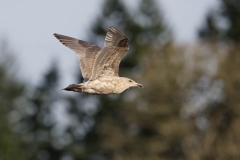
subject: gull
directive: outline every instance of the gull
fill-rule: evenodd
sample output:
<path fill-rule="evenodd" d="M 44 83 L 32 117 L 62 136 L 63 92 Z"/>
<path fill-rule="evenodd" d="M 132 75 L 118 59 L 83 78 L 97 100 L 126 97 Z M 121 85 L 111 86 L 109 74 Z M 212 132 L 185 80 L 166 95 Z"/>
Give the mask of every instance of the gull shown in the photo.
<path fill-rule="evenodd" d="M 54 36 L 64 45 L 73 50 L 76 54 L 79 62 L 82 75 L 84 79 L 83 83 L 77 84 L 72 84 L 67 87 L 62 89 L 62 90 L 78 92 L 86 93 L 91 94 L 117 94 L 121 93 L 127 89 L 131 87 L 138 87 L 143 88 L 143 85 L 137 83 L 131 79 L 124 77 L 119 77 L 119 66 L 120 62 L 124 55 L 129 49 L 128 38 L 120 31 L 116 27 L 111 26 L 108 30 L 105 39 L 104 45 L 102 49 L 99 47 L 93 44 L 74 38 L 54 33 Z"/>

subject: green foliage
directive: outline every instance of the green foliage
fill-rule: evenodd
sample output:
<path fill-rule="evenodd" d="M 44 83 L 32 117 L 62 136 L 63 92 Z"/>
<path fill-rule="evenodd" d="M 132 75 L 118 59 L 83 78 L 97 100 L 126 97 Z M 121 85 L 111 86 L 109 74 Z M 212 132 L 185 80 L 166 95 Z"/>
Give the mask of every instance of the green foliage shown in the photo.
<path fill-rule="evenodd" d="M 18 111 L 21 115 L 21 122 L 16 123 L 15 127 L 17 132 L 22 136 L 22 139 L 25 144 L 28 151 L 28 159 L 33 160 L 37 159 L 42 160 L 49 159 L 54 160 L 58 160 L 69 155 L 69 151 L 65 147 L 71 142 L 69 135 L 65 132 L 65 128 L 61 125 L 62 121 L 57 120 L 57 116 L 63 116 L 62 119 L 66 119 L 65 115 L 56 115 L 63 106 L 60 104 L 65 102 L 60 95 L 58 86 L 59 80 L 59 72 L 56 63 L 53 63 L 53 65 L 46 74 L 41 82 L 35 87 L 28 91 L 28 94 L 25 98 L 25 102 L 19 107 Z"/>
<path fill-rule="evenodd" d="M 25 160 L 26 156 L 26 151 L 25 153 L 23 143 L 21 143 L 20 137 L 15 133 L 13 131 L 11 127 L 11 123 L 10 122 L 16 119 L 16 118 L 13 111 L 17 105 L 18 100 L 24 92 L 24 86 L 21 82 L 17 81 L 15 76 L 11 72 L 13 68 L 13 58 L 9 55 L 12 55 L 11 51 L 10 51 L 6 42 L 7 41 L 2 41 L 1 43 L 0 50 L 0 54 L 1 58 L 0 63 L 0 159 L 3 160 L 16 159 L 21 160 Z"/>
<path fill-rule="evenodd" d="M 130 49 L 127 54 L 127 58 L 122 61 L 121 66 L 121 70 L 125 71 L 127 69 L 132 68 L 136 66 L 138 57 L 142 54 L 144 54 L 143 50 L 153 45 L 161 45 L 160 41 L 164 41 L 162 43 L 170 39 L 170 35 L 166 28 L 159 10 L 157 6 L 155 1 L 151 0 L 150 1 L 142 0 L 139 6 L 135 12 L 130 12 L 122 1 L 116 0 L 107 0 L 103 5 L 102 14 L 97 19 L 92 28 L 93 33 L 91 37 L 100 37 L 93 40 L 89 39 L 97 44 L 99 39 L 104 40 L 106 33 L 107 28 L 110 26 L 114 26 L 124 32 L 130 40 Z"/>
<path fill-rule="evenodd" d="M 179 52 L 175 50 L 170 42 L 171 37 L 164 23 L 160 12 L 156 6 L 156 1 L 142 0 L 138 8 L 133 14 L 129 14 L 129 12 L 122 2 L 117 0 L 104 2 L 103 13 L 93 27 L 93 37 L 100 37 L 103 39 L 106 33 L 107 25 L 111 25 L 115 26 L 124 32 L 130 40 L 130 49 L 120 65 L 120 74 L 132 78 L 146 87 L 143 89 L 131 89 L 119 95 L 99 96 L 99 107 L 98 111 L 94 117 L 95 124 L 87 134 L 83 141 L 85 143 L 89 158 L 93 156 L 97 158 L 103 157 L 106 159 L 172 159 L 179 157 L 184 157 L 181 145 L 181 140 L 186 130 L 186 125 L 179 115 L 180 106 L 178 101 L 179 87 L 176 80 L 181 73 L 183 65 L 182 61 L 178 61 L 174 58 Z"/>
<path fill-rule="evenodd" d="M 184 154 L 182 149 L 181 142 L 185 134 L 188 131 L 186 122 L 179 116 L 180 104 L 180 88 L 176 80 L 181 73 L 183 64 L 179 58 L 175 53 L 181 54 L 170 45 L 160 50 L 148 50 L 148 57 L 143 56 L 142 63 L 140 65 L 144 66 L 141 78 L 139 78 L 140 82 L 144 82 L 145 89 L 140 91 L 136 89 L 129 90 L 124 93 L 120 100 L 116 99 L 118 97 L 105 97 L 101 98 L 101 102 L 102 108 L 96 116 L 96 125 L 91 136 L 98 137 L 97 141 L 89 143 L 89 147 L 93 148 L 93 153 L 100 156 L 100 155 L 108 159 L 168 159 L 183 158 Z M 158 71 L 160 67 L 162 71 Z M 165 53 L 164 55 L 160 53 Z"/>
<path fill-rule="evenodd" d="M 239 105 L 239 83 L 240 78 L 238 73 L 239 69 L 238 61 L 240 60 L 239 47 L 232 46 L 227 48 L 215 43 L 197 46 L 191 54 L 195 54 L 197 57 L 194 61 L 196 70 L 192 73 L 188 74 L 187 78 L 189 82 L 190 87 L 185 87 L 187 100 L 185 106 L 181 112 L 188 121 L 189 125 L 192 129 L 188 131 L 181 142 L 183 147 L 186 159 L 197 160 L 214 159 L 212 160 L 239 159 L 240 156 L 238 152 L 240 148 L 239 141 L 239 112 L 240 114 Z M 217 69 L 213 73 L 209 72 L 214 66 L 207 64 L 214 64 L 215 62 Z"/>
<path fill-rule="evenodd" d="M 56 160 L 105 159 L 124 159 L 128 160 L 155 159 L 169 160 L 174 159 L 186 159 L 190 160 L 213 159 L 219 160 L 230 159 L 239 159 L 240 142 L 239 135 L 239 83 L 240 79 L 238 62 L 240 61 L 239 47 L 235 45 L 220 45 L 216 43 L 198 44 L 194 46 L 178 46 L 172 41 L 170 33 L 154 0 L 141 0 L 135 9 L 128 8 L 122 0 L 106 0 L 103 5 L 101 13 L 94 23 L 89 37 L 91 42 L 99 44 L 99 40 L 103 41 L 109 26 L 115 26 L 125 33 L 130 42 L 130 49 L 120 65 L 120 76 L 129 77 L 139 83 L 143 84 L 144 89 L 132 88 L 119 95 L 106 95 L 100 96 L 83 94 L 59 92 L 59 82 L 60 76 L 58 68 L 55 63 L 46 73 L 41 82 L 35 86 L 29 86 L 27 91 L 23 84 L 16 80 L 10 66 L 11 58 L 6 58 L 9 52 L 1 46 L 3 54 L 0 61 L 0 159 Z M 200 32 L 203 39 L 216 41 L 221 40 L 238 42 L 238 14 L 237 7 L 239 2 L 232 0 L 222 0 L 222 10 L 210 13 L 206 19 L 207 24 Z M 219 25 L 217 17 L 228 20 L 229 24 L 225 28 Z M 81 79 L 80 75 L 75 79 Z"/>
<path fill-rule="evenodd" d="M 239 73 L 238 75 L 240 57 L 238 44 L 240 35 L 240 10 L 239 12 L 240 2 L 235 0 L 221 0 L 221 7 L 207 16 L 206 21 L 206 25 L 200 31 L 200 38 L 207 41 L 214 41 L 210 44 L 220 49 L 215 53 L 219 56 L 215 58 L 219 61 L 217 72 L 210 79 L 212 84 L 205 89 L 209 90 L 216 80 L 221 82 L 221 84 L 218 88 L 222 93 L 221 101 L 215 101 L 208 100 L 207 104 L 202 111 L 193 116 L 195 120 L 196 120 L 203 116 L 207 123 L 205 130 L 197 129 L 194 134 L 195 137 L 201 138 L 201 141 L 194 141 L 199 143 L 192 148 L 192 152 L 189 151 L 190 159 L 215 159 L 219 160 L 230 159 L 239 159 L 240 155 L 238 151 L 240 148 L 238 135 L 240 130 L 239 123 L 239 87 L 238 83 L 240 80 Z M 218 41 L 225 42 L 219 45 Z M 218 92 L 214 92 L 216 98 Z"/>
<path fill-rule="evenodd" d="M 210 12 L 207 17 L 206 20 L 204 27 L 201 28 L 199 32 L 199 37 L 206 40 L 212 40 L 210 41 L 221 40 L 228 41 L 239 42 L 240 38 L 240 29 L 239 31 L 240 25 L 240 11 L 239 9 L 240 5 L 240 1 L 234 0 L 221 0 L 221 5 L 219 9 Z"/>

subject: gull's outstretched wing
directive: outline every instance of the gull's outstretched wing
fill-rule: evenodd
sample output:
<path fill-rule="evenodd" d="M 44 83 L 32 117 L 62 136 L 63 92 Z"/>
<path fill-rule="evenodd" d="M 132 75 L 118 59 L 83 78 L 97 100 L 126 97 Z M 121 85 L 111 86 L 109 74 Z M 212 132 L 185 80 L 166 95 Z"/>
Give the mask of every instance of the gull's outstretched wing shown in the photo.
<path fill-rule="evenodd" d="M 94 63 L 94 64 L 91 77 L 90 76 L 90 80 L 92 80 L 96 79 L 100 76 L 118 76 L 119 69 L 119 65 L 122 58 L 129 48 L 128 41 L 127 37 L 120 31 L 117 29 L 111 26 L 112 27 L 109 27 L 107 34 L 106 34 L 104 46 L 101 50 L 99 54 Z"/>
<path fill-rule="evenodd" d="M 63 44 L 74 51 L 77 54 L 80 65 L 80 67 L 84 81 L 86 81 L 91 77 L 93 65 L 98 54 L 101 49 L 97 46 L 93 44 L 80 40 L 70 37 L 58 34 L 55 33 L 54 36 Z"/>

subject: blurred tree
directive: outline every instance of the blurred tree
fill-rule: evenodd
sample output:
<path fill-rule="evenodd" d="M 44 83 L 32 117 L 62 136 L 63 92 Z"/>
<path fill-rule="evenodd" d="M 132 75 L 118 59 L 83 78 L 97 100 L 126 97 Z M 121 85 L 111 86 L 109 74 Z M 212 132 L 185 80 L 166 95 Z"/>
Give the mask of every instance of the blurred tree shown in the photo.
<path fill-rule="evenodd" d="M 97 37 L 99 38 L 89 39 L 95 43 L 99 43 L 100 38 L 102 45 L 106 34 L 106 29 L 112 25 L 118 28 L 126 34 L 131 41 L 129 41 L 130 45 L 130 49 L 127 54 L 128 58 L 121 62 L 121 66 L 122 72 L 126 69 L 132 68 L 136 66 L 139 55 L 143 54 L 142 50 L 150 45 L 162 45 L 166 41 L 170 40 L 170 33 L 167 28 L 163 21 L 158 5 L 154 0 L 146 1 L 140 1 L 139 7 L 134 11 L 133 9 L 130 13 L 127 7 L 124 3 L 118 0 L 112 0 L 114 1 L 107 0 L 104 4 L 102 9 L 102 13 L 95 23 L 92 28 L 93 35 L 89 37 Z"/>
<path fill-rule="evenodd" d="M 102 12 L 95 22 L 90 33 L 91 42 L 98 44 L 103 42 L 108 26 L 115 26 L 125 33 L 129 39 L 130 49 L 120 65 L 120 74 L 131 78 L 144 85 L 145 89 L 132 88 L 119 95 L 109 95 L 99 96 L 71 93 L 66 96 L 61 96 L 58 91 L 59 73 L 57 66 L 53 65 L 45 75 L 43 81 L 35 87 L 30 86 L 26 96 L 23 85 L 15 80 L 9 71 L 8 63 L 0 63 L 0 120 L 0 159 L 59 160 L 74 160 L 87 159 L 91 160 L 104 159 L 154 159 L 187 159 L 191 160 L 208 159 L 239 159 L 240 142 L 239 135 L 239 84 L 240 78 L 238 72 L 240 68 L 238 64 L 240 60 L 239 47 L 228 45 L 228 47 L 213 43 L 198 47 L 180 47 L 172 42 L 171 35 L 163 19 L 156 1 L 152 0 L 140 0 L 135 8 L 128 7 L 122 0 L 105 0 L 102 8 Z M 238 15 L 239 2 L 235 0 L 222 0 L 222 9 L 215 12 L 211 12 L 206 19 L 206 24 L 198 34 L 203 40 L 220 41 L 218 40 L 237 42 L 239 38 Z M 15 131 L 21 135 L 22 141 L 9 129 L 8 114 L 13 123 Z M 4 62 L 2 56 L 0 62 Z M 185 107 L 181 109 L 183 103 Z"/>
<path fill-rule="evenodd" d="M 213 42 L 207 45 L 220 49 L 218 51 L 214 51 L 217 56 L 218 66 L 216 73 L 207 80 L 208 85 L 202 85 L 203 87 L 194 88 L 195 92 L 202 92 L 207 98 L 205 105 L 202 105 L 202 110 L 194 114 L 192 118 L 204 128 L 197 127 L 194 133 L 188 141 L 188 145 L 192 147 L 188 155 L 190 155 L 190 159 L 214 159 L 218 160 L 231 159 L 239 159 L 240 155 L 239 152 L 240 148 L 239 137 L 240 125 L 239 95 L 239 85 L 240 77 L 238 77 L 240 56 L 239 50 L 240 30 L 240 2 L 236 0 L 221 0 L 221 4 L 220 8 L 210 13 L 206 18 L 206 23 L 199 33 L 199 37 L 206 42 L 211 41 Z M 219 42 L 226 42 L 219 45 Z M 195 84 L 199 84 L 200 80 Z M 197 98 L 202 98 L 202 95 Z"/>
<path fill-rule="evenodd" d="M 53 63 L 52 67 L 48 70 L 41 83 L 40 83 L 35 87 L 29 86 L 28 93 L 23 99 L 24 99 L 22 103 L 18 105 L 17 113 L 21 115 L 20 121 L 16 122 L 15 127 L 16 132 L 20 134 L 28 152 L 27 156 L 29 160 L 53 160 L 78 159 L 79 157 L 83 157 L 82 154 L 81 138 L 87 130 L 87 123 L 89 122 L 87 119 L 88 116 L 85 111 L 82 111 L 81 102 L 71 96 L 61 96 L 59 93 L 59 71 L 56 63 Z"/>
<path fill-rule="evenodd" d="M 99 39 L 104 39 L 108 27 L 112 25 L 118 28 L 126 34 L 130 41 L 130 49 L 120 65 L 120 74 L 132 78 L 146 87 L 143 89 L 133 89 L 126 91 L 120 95 L 96 96 L 98 106 L 97 111 L 93 116 L 94 124 L 87 133 L 83 140 L 86 152 L 85 159 L 169 159 L 184 158 L 184 155 L 181 144 L 182 139 L 187 130 L 185 121 L 180 118 L 179 113 L 180 107 L 179 100 L 180 96 L 179 93 L 180 87 L 177 83 L 178 76 L 180 75 L 183 68 L 183 62 L 179 56 L 182 51 L 178 48 L 174 49 L 171 43 L 171 36 L 163 20 L 157 3 L 152 0 L 141 0 L 136 10 L 129 12 L 128 8 L 122 1 L 116 0 L 107 0 L 103 5 L 102 13 L 93 26 L 93 34 L 89 37 L 94 37 L 96 41 L 89 39 L 96 44 Z"/>
<path fill-rule="evenodd" d="M 239 63 L 240 59 L 240 50 L 239 46 L 232 46 L 227 52 L 227 54 L 220 66 L 217 76 L 219 78 L 223 81 L 224 86 L 223 88 L 224 98 L 222 102 L 216 104 L 212 104 L 209 113 L 209 131 L 207 137 L 214 136 L 214 137 L 210 143 L 208 152 L 205 152 L 207 156 L 214 157 L 217 159 L 234 159 L 236 160 L 240 158 L 240 139 L 239 135 L 240 131 L 240 106 L 239 108 L 240 100 L 240 80 L 239 71 L 240 67 Z M 238 30 L 240 33 L 240 28 Z M 216 150 L 212 149 L 215 148 Z"/>
<path fill-rule="evenodd" d="M 193 74 L 194 79 L 190 80 L 190 86 L 186 91 L 188 99 L 184 109 L 185 109 L 184 113 L 190 121 L 189 122 L 192 126 L 193 130 L 189 132 L 187 137 L 185 137 L 182 143 L 187 159 L 194 160 L 203 160 L 207 159 L 216 160 L 221 160 L 230 159 L 237 160 L 240 156 L 239 149 L 240 151 L 240 141 L 239 136 L 240 126 L 239 89 L 239 84 L 240 78 L 238 73 L 240 69 L 238 63 L 240 61 L 239 46 L 232 46 L 228 48 L 218 44 L 212 44 L 207 47 L 205 46 L 198 49 L 198 55 L 202 55 L 210 51 L 208 55 L 201 56 L 206 60 L 201 60 L 209 63 L 200 62 L 199 64 L 205 65 L 212 64 L 205 68 L 206 70 L 198 74 Z M 214 60 L 218 61 L 216 66 L 217 68 L 214 74 L 210 75 L 206 73 L 213 68 Z M 215 55 L 214 58 L 210 56 Z"/>
<path fill-rule="evenodd" d="M 59 76 L 57 67 L 54 64 L 49 70 L 45 76 L 43 81 L 39 85 L 35 87 L 29 87 L 28 94 L 25 98 L 25 103 L 20 104 L 18 111 L 21 115 L 21 122 L 16 123 L 15 127 L 17 132 L 22 135 L 22 138 L 25 143 L 27 147 L 28 153 L 28 159 L 31 160 L 48 160 L 46 159 L 56 160 L 60 159 L 64 154 L 61 148 L 62 144 L 60 143 L 60 139 L 56 131 L 56 124 L 53 113 L 53 110 L 57 111 L 59 108 L 55 105 L 60 99 L 58 92 L 58 88 L 57 88 Z M 64 144 L 64 137 L 61 138 Z"/>
<path fill-rule="evenodd" d="M 130 49 L 120 65 L 120 74 L 131 78 L 144 85 L 145 89 L 132 88 L 119 95 L 108 95 L 98 96 L 83 94 L 67 93 L 68 96 L 60 96 L 58 91 L 59 77 L 57 66 L 53 65 L 46 74 L 42 82 L 30 89 L 27 96 L 18 106 L 18 111 L 21 121 L 16 123 L 14 128 L 21 135 L 27 149 L 29 160 L 74 160 L 87 159 L 91 160 L 106 159 L 154 159 L 161 159 L 165 160 L 176 159 L 229 159 L 238 157 L 238 139 L 236 135 L 238 131 L 238 120 L 234 124 L 230 133 L 221 128 L 233 123 L 231 116 L 239 110 L 224 108 L 233 100 L 225 101 L 222 91 L 224 86 L 221 79 L 236 84 L 236 89 L 239 85 L 226 74 L 233 68 L 223 68 L 216 77 L 216 70 L 210 71 L 211 66 L 217 65 L 221 58 L 216 56 L 220 53 L 215 44 L 198 48 L 180 47 L 173 43 L 170 32 L 165 24 L 156 1 L 152 0 L 141 0 L 135 8 L 131 8 L 119 0 L 105 0 L 102 8 L 102 12 L 93 25 L 90 35 L 90 42 L 98 44 L 103 41 L 109 26 L 115 26 L 125 33 L 130 43 Z M 235 143 L 228 144 L 233 134 Z M 232 90 L 231 96 L 239 94 Z M 233 71 L 233 77 L 237 77 L 237 73 Z M 225 145 L 230 148 L 223 151 Z M 181 111 L 182 104 L 186 107 Z M 83 79 L 79 75 L 77 79 Z M 225 153 L 231 153 L 228 157 Z M 218 34 L 219 30 L 213 33 Z M 236 107 L 238 102 L 236 99 Z"/>
<path fill-rule="evenodd" d="M 12 159 L 25 160 L 26 158 L 26 153 L 24 149 L 23 143 L 21 141 L 19 136 L 15 133 L 13 131 L 11 127 L 11 123 L 9 122 L 13 122 L 18 120 L 18 115 L 16 115 L 14 111 L 13 111 L 17 105 L 18 101 L 24 92 L 24 85 L 22 82 L 18 81 L 14 75 L 13 69 L 16 69 L 14 65 L 13 57 L 11 57 L 12 53 L 12 52 L 9 48 L 7 42 L 2 40 L 0 44 L 0 100 L 0 159 L 3 160 L 8 160 Z"/>
<path fill-rule="evenodd" d="M 240 42 L 240 29 L 239 31 L 240 25 L 240 9 L 239 11 L 240 5 L 240 1 L 236 0 L 221 0 L 220 3 L 220 8 L 212 11 L 207 15 L 205 25 L 200 29 L 199 33 L 199 37 L 206 40 L 212 40 L 210 41 L 220 40 L 236 42 Z"/>

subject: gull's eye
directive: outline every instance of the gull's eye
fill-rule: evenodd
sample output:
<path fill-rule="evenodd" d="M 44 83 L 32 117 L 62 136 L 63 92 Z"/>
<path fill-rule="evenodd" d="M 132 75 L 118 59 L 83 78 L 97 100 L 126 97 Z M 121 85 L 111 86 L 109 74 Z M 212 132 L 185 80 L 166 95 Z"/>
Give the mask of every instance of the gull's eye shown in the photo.
<path fill-rule="evenodd" d="M 129 80 L 129 82 L 134 82 L 131 80 Z"/>

